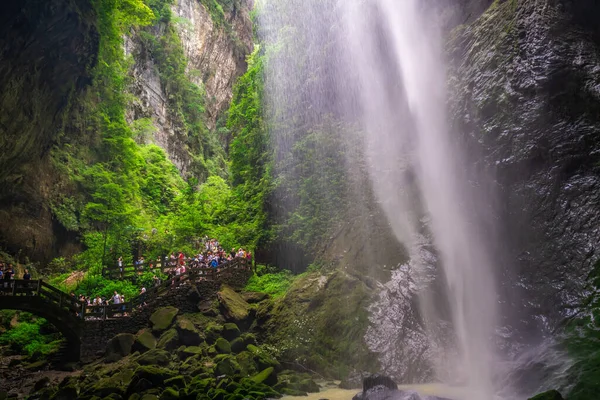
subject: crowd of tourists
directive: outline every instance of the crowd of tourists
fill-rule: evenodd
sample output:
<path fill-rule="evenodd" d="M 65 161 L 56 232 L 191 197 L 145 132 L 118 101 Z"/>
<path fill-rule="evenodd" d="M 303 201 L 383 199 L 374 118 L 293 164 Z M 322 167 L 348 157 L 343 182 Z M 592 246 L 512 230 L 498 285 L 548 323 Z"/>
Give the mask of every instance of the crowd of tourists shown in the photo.
<path fill-rule="evenodd" d="M 6 293 L 10 293 L 13 287 L 13 281 L 16 279 L 21 279 L 26 281 L 31 280 L 31 275 L 27 269 L 24 270 L 22 277 L 19 278 L 16 276 L 15 269 L 11 263 L 0 262 L 0 296 Z"/>
<path fill-rule="evenodd" d="M 236 259 L 246 259 L 248 268 L 252 262 L 252 253 L 242 248 L 233 248 L 228 252 L 222 247 L 218 240 L 206 238 L 203 241 L 203 250 L 192 256 L 188 256 L 183 252 L 173 252 L 169 255 L 158 259 L 154 262 L 146 260 L 142 255 L 132 263 L 134 268 L 133 280 L 147 270 L 155 273 L 152 279 L 152 287 L 158 287 L 165 283 L 161 276 L 166 278 L 166 285 L 174 285 L 181 275 L 190 270 L 204 270 L 211 268 L 217 270 L 226 263 Z M 79 302 L 85 305 L 91 313 L 93 318 L 96 313 L 98 317 L 103 317 L 107 306 L 113 305 L 112 310 L 122 315 L 127 315 L 126 300 L 124 295 L 115 291 L 110 298 L 98 296 L 94 297 L 82 295 L 78 297 Z M 125 266 L 121 256 L 117 260 L 116 270 L 120 278 L 124 278 Z M 138 307 L 144 307 L 146 303 L 146 287 L 140 287 Z M 75 298 L 75 294 L 71 293 L 71 297 Z M 158 274 L 159 270 L 164 274 Z"/>
<path fill-rule="evenodd" d="M 136 259 L 133 264 L 135 274 L 140 275 L 146 271 L 155 271 L 159 269 L 170 278 L 181 275 L 189 269 L 212 268 L 217 269 L 225 263 L 233 260 L 237 258 L 244 258 L 250 266 L 252 262 L 252 253 L 241 248 L 236 249 L 232 247 L 231 251 L 226 251 L 216 239 L 210 239 L 206 238 L 203 242 L 204 250 L 192 256 L 188 256 L 182 251 L 177 253 L 173 252 L 169 255 L 155 260 L 146 260 L 143 255 Z M 116 267 L 111 274 L 113 278 L 123 278 L 125 274 L 125 265 L 122 257 L 118 257 Z"/>

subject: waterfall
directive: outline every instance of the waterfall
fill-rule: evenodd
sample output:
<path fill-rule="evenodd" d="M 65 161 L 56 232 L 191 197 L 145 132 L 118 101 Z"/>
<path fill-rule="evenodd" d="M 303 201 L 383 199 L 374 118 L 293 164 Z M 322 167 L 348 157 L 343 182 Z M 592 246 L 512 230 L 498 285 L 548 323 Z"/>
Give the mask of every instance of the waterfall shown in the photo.
<path fill-rule="evenodd" d="M 264 1 L 258 21 L 265 42 L 278 43 L 270 55 L 266 75 L 267 82 L 266 96 L 269 103 L 274 140 L 279 153 L 290 151 L 290 135 L 277 126 L 291 123 L 299 109 L 306 107 L 305 119 L 317 119 L 320 114 L 333 113 L 340 118 L 359 125 L 363 134 L 363 145 L 371 188 L 396 237 L 407 249 L 410 261 L 396 277 L 411 273 L 416 287 L 425 287 L 432 271 L 442 283 L 440 291 L 421 290 L 420 309 L 433 351 L 421 349 L 419 355 L 430 354 L 437 378 L 452 380 L 468 387 L 472 394 L 469 400 L 487 400 L 495 397 L 494 377 L 498 374 L 493 331 L 499 323 L 495 288 L 493 246 L 497 236 L 488 208 L 493 202 L 483 171 L 473 171 L 467 152 L 448 127 L 446 111 L 446 82 L 441 33 L 437 27 L 434 14 L 428 12 L 421 0 L 354 0 L 324 1 Z M 436 337 L 443 319 L 451 326 L 452 338 L 440 342 Z M 424 237 L 435 249 L 435 257 L 423 257 Z M 298 59 L 280 57 L 282 51 L 291 51 Z M 450 312 L 448 316 L 439 310 L 440 298 Z M 310 79 L 317 80 L 316 88 L 303 86 Z M 379 309 L 376 315 L 384 315 L 387 311 Z M 303 77 L 303 71 L 309 70 L 309 78 Z M 302 90 L 304 97 L 293 95 Z M 298 31 L 289 26 L 301 26 Z"/>

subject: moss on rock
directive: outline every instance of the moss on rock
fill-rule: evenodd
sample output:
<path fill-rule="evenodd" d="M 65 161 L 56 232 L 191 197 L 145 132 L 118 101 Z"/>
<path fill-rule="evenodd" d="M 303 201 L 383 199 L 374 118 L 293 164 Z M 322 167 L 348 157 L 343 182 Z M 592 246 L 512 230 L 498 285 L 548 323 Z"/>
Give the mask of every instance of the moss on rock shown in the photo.
<path fill-rule="evenodd" d="M 145 379 L 152 383 L 153 386 L 158 386 L 163 384 L 165 380 L 171 378 L 176 375 L 173 371 L 160 367 L 153 365 L 145 365 L 137 368 L 134 373 L 134 376 L 140 379 Z"/>
<path fill-rule="evenodd" d="M 155 348 L 157 344 L 157 341 L 153 334 L 148 330 L 141 330 L 136 337 L 132 349 L 134 351 L 138 351 L 142 353 Z"/>
<path fill-rule="evenodd" d="M 243 323 L 248 319 L 250 311 L 250 305 L 245 301 L 241 295 L 228 285 L 222 285 L 218 295 L 221 310 L 226 319 L 239 323 Z"/>
<path fill-rule="evenodd" d="M 215 368 L 215 375 L 218 376 L 224 375 L 228 376 L 232 376 L 241 371 L 240 367 L 236 360 L 233 356 L 229 355 L 220 355 L 215 358 L 216 365 Z"/>
<path fill-rule="evenodd" d="M 178 333 L 179 337 L 179 342 L 186 346 L 197 346 L 203 342 L 203 338 L 192 322 L 187 319 L 183 318 L 178 318 L 176 324 L 176 329 Z"/>
<path fill-rule="evenodd" d="M 174 389 L 175 388 L 167 387 L 161 394 L 159 398 L 161 400 L 176 400 L 180 398 L 179 393 L 179 391 Z"/>
<path fill-rule="evenodd" d="M 167 351 L 159 349 L 152 349 L 141 355 L 135 360 L 141 365 L 160 365 L 164 366 L 169 364 L 171 356 Z"/>
<path fill-rule="evenodd" d="M 223 328 L 223 326 L 217 324 L 211 323 L 207 325 L 205 332 L 206 339 L 207 343 L 212 344 L 216 342 L 216 340 L 222 336 Z"/>
<path fill-rule="evenodd" d="M 271 386 L 276 384 L 277 382 L 277 377 L 275 373 L 275 371 L 273 367 L 268 367 L 252 377 L 250 379 L 256 383 L 264 383 Z"/>
<path fill-rule="evenodd" d="M 247 351 L 252 354 L 256 363 L 260 369 L 265 369 L 270 367 L 279 368 L 280 366 L 279 362 L 265 351 L 258 347 L 251 344 L 247 346 Z"/>
<path fill-rule="evenodd" d="M 169 329 L 162 334 L 158 342 L 157 347 L 161 349 L 170 350 L 174 350 L 179 347 L 179 337 L 178 332 L 174 329 Z"/>
<path fill-rule="evenodd" d="M 221 336 L 230 341 L 240 336 L 241 333 L 239 327 L 234 323 L 225 323 L 223 326 L 222 334 L 223 335 Z"/>
<path fill-rule="evenodd" d="M 167 330 L 171 326 L 176 315 L 177 315 L 179 311 L 176 307 L 167 306 L 169 307 L 164 307 L 157 310 L 151 315 L 150 320 L 152 327 L 153 331 L 160 332 Z"/>
<path fill-rule="evenodd" d="M 125 333 L 121 333 L 110 339 L 107 345 L 105 355 L 105 360 L 108 362 L 112 362 L 117 361 L 125 356 L 129 355 L 131 352 L 133 344 L 135 340 L 135 336 L 133 334 Z"/>
<path fill-rule="evenodd" d="M 227 354 L 231 353 L 231 347 L 230 342 L 223 338 L 218 338 L 215 343 L 215 349 L 221 354 Z"/>

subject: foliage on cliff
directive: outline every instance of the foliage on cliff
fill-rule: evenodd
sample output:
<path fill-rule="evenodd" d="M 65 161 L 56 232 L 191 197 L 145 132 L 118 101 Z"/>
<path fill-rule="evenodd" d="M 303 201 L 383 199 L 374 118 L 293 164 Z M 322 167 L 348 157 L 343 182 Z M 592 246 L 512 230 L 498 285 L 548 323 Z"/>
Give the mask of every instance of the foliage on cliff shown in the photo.
<path fill-rule="evenodd" d="M 123 2 L 95 0 L 100 41 L 98 61 L 92 72 L 93 80 L 91 87 L 80 102 L 71 105 L 73 118 L 64 128 L 64 133 L 52 150 L 54 165 L 62 178 L 53 190 L 51 208 L 54 216 L 66 229 L 79 234 L 86 250 L 75 258 L 75 263 L 97 274 L 103 264 L 112 263 L 119 256 L 123 256 L 125 262 L 131 262 L 133 252 L 138 249 L 153 257 L 174 250 L 192 251 L 194 240 L 205 235 L 216 237 L 227 247 L 242 246 L 253 248 L 262 232 L 261 216 L 255 217 L 256 204 L 248 204 L 249 199 L 232 189 L 228 181 L 224 150 L 215 133 L 207 129 L 204 120 L 204 92 L 188 78 L 187 63 L 170 11 L 171 0 L 130 0 Z M 127 122 L 126 113 L 132 98 L 128 91 L 131 80 L 130 72 L 134 60 L 123 52 L 124 35 L 133 33 L 138 35 L 159 69 L 161 84 L 168 97 L 169 111 L 187 134 L 186 146 L 194 158 L 191 174 L 186 183 L 162 149 L 147 140 L 154 128 L 149 117 Z"/>

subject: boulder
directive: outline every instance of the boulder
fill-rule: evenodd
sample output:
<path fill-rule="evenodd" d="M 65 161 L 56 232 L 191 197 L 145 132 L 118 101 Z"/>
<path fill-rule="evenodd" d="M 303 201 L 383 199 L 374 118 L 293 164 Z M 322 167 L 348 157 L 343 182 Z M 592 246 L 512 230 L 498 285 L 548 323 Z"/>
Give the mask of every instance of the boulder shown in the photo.
<path fill-rule="evenodd" d="M 231 346 L 229 342 L 226 339 L 222 338 L 218 338 L 215 343 L 215 348 L 217 352 L 223 354 L 227 354 L 231 353 Z"/>
<path fill-rule="evenodd" d="M 203 338 L 201 337 L 200 333 L 196 328 L 192 322 L 187 319 L 183 318 L 177 318 L 176 329 L 178 333 L 179 338 L 179 342 L 183 345 L 188 346 L 197 346 L 203 342 Z"/>
<path fill-rule="evenodd" d="M 145 365 L 137 368 L 134 373 L 134 376 L 140 379 L 145 379 L 149 381 L 153 386 L 158 386 L 163 385 L 164 381 L 175 376 L 175 373 L 168 369 L 153 365 Z"/>
<path fill-rule="evenodd" d="M 270 386 L 275 385 L 277 382 L 277 377 L 275 373 L 274 367 L 270 367 L 265 369 L 257 374 L 251 377 L 252 378 L 250 379 L 256 383 L 262 383 L 266 384 Z"/>
<path fill-rule="evenodd" d="M 254 357 L 249 351 L 243 351 L 236 355 L 236 360 L 240 367 L 242 375 L 249 376 L 253 375 L 257 373 L 256 363 L 254 361 Z"/>
<path fill-rule="evenodd" d="M 550 390 L 550 391 L 545 392 L 537 395 L 529 399 L 530 400 L 564 400 L 562 396 L 558 391 L 554 390 Z"/>
<path fill-rule="evenodd" d="M 247 303 L 252 304 L 258 303 L 266 299 L 270 298 L 270 295 L 266 293 L 260 292 L 244 292 L 242 295 L 243 298 Z"/>
<path fill-rule="evenodd" d="M 106 377 L 97 381 L 90 389 L 86 391 L 86 394 L 92 394 L 96 396 L 103 397 L 109 396 L 114 394 L 120 396 L 124 395 L 133 376 L 133 371 L 129 369 L 125 369 L 120 371 L 109 377 Z"/>
<path fill-rule="evenodd" d="M 112 362 L 117 361 L 125 356 L 129 355 L 131 352 L 133 344 L 135 340 L 135 336 L 132 334 L 126 333 L 122 333 L 117 335 L 108 341 L 106 350 L 105 355 L 105 360 L 108 362 Z"/>
<path fill-rule="evenodd" d="M 164 307 L 157 310 L 151 315 L 150 320 L 152 327 L 153 331 L 162 332 L 166 330 L 171 326 L 176 315 L 177 315 L 179 311 L 176 307 L 167 306 L 169 307 Z"/>
<path fill-rule="evenodd" d="M 133 345 L 132 351 L 138 351 L 142 353 L 155 348 L 157 344 L 157 341 L 153 334 L 148 330 L 142 330 L 137 336 Z"/>
<path fill-rule="evenodd" d="M 215 343 L 218 338 L 222 336 L 223 328 L 223 326 L 212 323 L 211 323 L 206 327 L 205 332 L 205 334 L 207 343 L 211 344 Z"/>
<path fill-rule="evenodd" d="M 222 335 L 224 338 L 230 341 L 240 336 L 241 333 L 239 328 L 238 327 L 235 323 L 225 323 L 223 326 Z"/>
<path fill-rule="evenodd" d="M 220 305 L 221 312 L 227 320 L 239 323 L 246 322 L 250 314 L 250 306 L 243 298 L 243 297 L 232 288 L 227 285 L 222 285 L 221 289 L 218 293 L 218 297 Z"/>
<path fill-rule="evenodd" d="M 243 339 L 238 337 L 233 340 L 230 344 L 231 344 L 231 351 L 234 353 L 239 353 L 245 350 L 246 348 L 246 344 L 245 344 Z"/>
<path fill-rule="evenodd" d="M 256 346 L 251 344 L 247 346 L 247 350 L 252 354 L 256 363 L 260 369 L 265 369 L 270 367 L 279 368 L 280 366 L 279 362 L 268 354 L 268 353 Z"/>
<path fill-rule="evenodd" d="M 49 377 L 46 376 L 36 381 L 33 388 L 30 393 L 34 393 L 46 388 L 50 386 L 51 382 L 49 378 Z"/>
<path fill-rule="evenodd" d="M 174 329 L 169 329 L 162 334 L 158 342 L 157 347 L 161 349 L 174 350 L 179 347 L 179 339 L 178 332 Z"/>
<path fill-rule="evenodd" d="M 217 363 L 215 369 L 215 376 L 220 376 L 224 375 L 228 376 L 232 376 L 240 372 L 240 367 L 236 360 L 231 355 L 227 355 L 223 354 L 216 357 L 215 360 Z"/>
<path fill-rule="evenodd" d="M 189 347 L 185 347 L 179 348 L 177 352 L 178 356 L 181 360 L 185 360 L 189 358 L 197 355 L 201 356 L 204 352 L 205 348 L 204 347 L 196 346 L 187 346 Z"/>
<path fill-rule="evenodd" d="M 135 360 L 141 365 L 159 365 L 166 366 L 170 361 L 171 355 L 167 351 L 159 349 L 151 349 L 140 356 Z"/>
<path fill-rule="evenodd" d="M 204 315 L 208 317 L 215 317 L 219 314 L 218 309 L 218 302 L 216 305 L 214 301 L 207 300 L 203 300 L 205 301 L 200 301 L 197 306 L 199 311 Z"/>
<path fill-rule="evenodd" d="M 184 377 L 180 375 L 169 379 L 165 380 L 164 385 L 168 387 L 174 387 L 172 388 L 182 389 L 186 387 L 186 383 Z"/>
<path fill-rule="evenodd" d="M 375 374 L 367 377 L 363 380 L 363 391 L 354 396 L 352 400 L 377 400 L 381 399 L 416 400 L 448 400 L 450 399 L 432 396 L 421 397 L 417 392 L 410 390 L 398 390 L 397 385 L 390 377 Z"/>
<path fill-rule="evenodd" d="M 179 399 L 179 392 L 173 388 L 169 387 L 167 387 L 161 394 L 159 398 L 159 400 L 175 400 Z"/>

